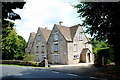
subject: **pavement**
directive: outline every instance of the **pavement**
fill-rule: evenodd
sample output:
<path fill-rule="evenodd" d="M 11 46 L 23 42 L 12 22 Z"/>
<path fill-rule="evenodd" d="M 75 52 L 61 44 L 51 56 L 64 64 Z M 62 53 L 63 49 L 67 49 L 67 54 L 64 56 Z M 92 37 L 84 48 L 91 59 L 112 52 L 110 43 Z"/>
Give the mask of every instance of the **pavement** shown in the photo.
<path fill-rule="evenodd" d="M 76 67 L 74 66 L 70 66 L 69 64 L 69 67 L 67 66 L 62 67 L 64 66 L 60 67 L 62 68 L 58 67 L 43 68 L 39 68 L 25 67 L 10 66 L 6 66 L 0 65 L 1 68 L 2 66 L 2 75 L 0 77 L 2 77 L 2 80 L 27 80 L 25 79 L 30 80 L 37 80 L 35 79 L 40 80 L 104 80 L 101 78 L 94 77 L 90 75 L 85 75 L 85 74 L 81 72 L 81 75 L 76 74 L 74 73 L 70 73 L 72 72 L 68 70 L 72 69 L 73 70 L 78 69 L 76 65 Z"/>
<path fill-rule="evenodd" d="M 96 79 L 106 80 L 108 79 L 102 78 L 100 78 L 102 77 L 97 74 L 96 75 L 96 71 L 102 70 L 100 69 L 102 68 L 98 68 L 93 65 L 95 63 L 79 63 L 79 64 L 65 65 L 50 65 L 50 68 L 49 69 L 51 70 L 60 72 L 73 74 L 81 76 L 82 75 L 86 76 L 90 76 L 91 78 Z"/>
<path fill-rule="evenodd" d="M 54 64 L 56 65 L 52 64 L 49 64 L 51 68 L 52 66 L 52 68 L 55 67 L 89 67 L 93 66 L 94 63 L 92 62 L 88 63 L 84 63 L 74 64 L 67 65 L 63 65 L 57 64 L 59 65 Z"/>

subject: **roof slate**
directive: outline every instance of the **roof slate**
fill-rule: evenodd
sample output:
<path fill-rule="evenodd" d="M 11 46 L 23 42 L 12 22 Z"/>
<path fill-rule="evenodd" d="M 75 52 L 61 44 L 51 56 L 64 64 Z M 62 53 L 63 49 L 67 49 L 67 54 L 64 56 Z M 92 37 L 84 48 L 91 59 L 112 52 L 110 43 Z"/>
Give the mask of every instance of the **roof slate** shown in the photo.
<path fill-rule="evenodd" d="M 65 26 L 61 25 L 59 25 L 55 24 L 55 25 L 60 31 L 64 37 L 67 41 L 73 41 L 73 39 L 79 26 L 80 25 L 77 25 L 70 27 Z"/>
<path fill-rule="evenodd" d="M 46 43 L 50 35 L 51 31 L 52 30 L 41 28 L 39 28 L 42 33 L 44 38 L 45 38 L 46 41 Z"/>

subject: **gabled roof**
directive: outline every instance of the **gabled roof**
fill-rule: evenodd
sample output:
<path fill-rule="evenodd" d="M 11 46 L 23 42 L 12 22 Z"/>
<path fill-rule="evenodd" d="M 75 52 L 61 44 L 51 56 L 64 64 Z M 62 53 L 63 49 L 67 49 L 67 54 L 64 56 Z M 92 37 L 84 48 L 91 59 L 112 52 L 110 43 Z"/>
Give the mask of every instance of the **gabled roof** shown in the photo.
<path fill-rule="evenodd" d="M 71 35 L 72 41 L 74 37 L 79 26 L 80 25 L 76 25 L 71 27 L 70 28 Z"/>
<path fill-rule="evenodd" d="M 73 41 L 73 39 L 79 26 L 80 25 L 77 25 L 70 27 L 65 26 L 61 25 L 59 25 L 55 24 L 55 26 L 59 29 L 61 33 L 67 41 Z"/>
<path fill-rule="evenodd" d="M 70 28 L 65 26 L 55 24 L 55 26 L 59 29 L 61 33 L 67 41 L 72 41 L 71 35 Z"/>
<path fill-rule="evenodd" d="M 43 35 L 43 38 L 44 36 L 46 43 L 50 35 L 51 32 L 52 31 L 44 28 L 39 28 Z"/>
<path fill-rule="evenodd" d="M 31 32 L 28 40 L 28 44 L 26 44 L 26 48 L 30 42 L 33 43 L 34 41 L 34 37 L 35 39 L 36 33 L 35 32 Z M 32 42 L 30 41 L 32 38 L 33 41 Z"/>
<path fill-rule="evenodd" d="M 32 38 L 33 41 L 31 42 L 33 42 L 36 35 L 36 33 L 35 32 L 31 32 L 29 37 L 28 41 L 29 43 Z"/>
<path fill-rule="evenodd" d="M 87 51 L 88 51 L 92 52 L 87 48 L 83 48 L 82 52 L 80 53 L 83 54 L 87 53 Z"/>

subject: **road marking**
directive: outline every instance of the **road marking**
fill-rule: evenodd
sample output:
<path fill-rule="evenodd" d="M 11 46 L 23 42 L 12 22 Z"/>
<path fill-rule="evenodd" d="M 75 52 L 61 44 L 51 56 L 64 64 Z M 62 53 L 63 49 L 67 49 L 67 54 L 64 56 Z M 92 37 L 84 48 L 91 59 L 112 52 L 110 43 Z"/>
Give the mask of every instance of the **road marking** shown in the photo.
<path fill-rule="evenodd" d="M 54 73 L 59 73 L 61 72 L 51 71 Z"/>
<path fill-rule="evenodd" d="M 73 76 L 77 76 L 79 75 L 73 74 L 68 74 L 67 75 Z"/>
<path fill-rule="evenodd" d="M 107 80 L 107 79 L 100 78 L 94 77 L 90 77 L 88 78 L 96 79 Z"/>
<path fill-rule="evenodd" d="M 47 71 L 45 70 L 39 70 L 42 71 Z"/>

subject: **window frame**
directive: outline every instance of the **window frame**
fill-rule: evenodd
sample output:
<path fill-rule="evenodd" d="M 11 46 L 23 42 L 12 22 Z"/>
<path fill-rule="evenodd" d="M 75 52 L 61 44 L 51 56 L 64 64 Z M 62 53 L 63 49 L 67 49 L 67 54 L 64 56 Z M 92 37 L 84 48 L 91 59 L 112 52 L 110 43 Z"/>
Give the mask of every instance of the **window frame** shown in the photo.
<path fill-rule="evenodd" d="M 54 41 L 58 41 L 58 32 L 55 32 L 53 38 L 54 36 Z"/>
<path fill-rule="evenodd" d="M 54 48 L 53 46 L 54 52 L 58 52 L 58 44 L 54 44 Z"/>
<path fill-rule="evenodd" d="M 74 52 L 78 51 L 78 45 L 76 44 L 74 44 L 73 47 Z"/>
<path fill-rule="evenodd" d="M 73 55 L 73 59 L 76 60 L 74 59 L 79 59 L 80 58 L 79 54 L 75 54 L 77 55 Z"/>
<path fill-rule="evenodd" d="M 39 51 L 38 47 L 39 48 L 38 44 L 36 47 L 36 53 L 40 52 Z"/>
<path fill-rule="evenodd" d="M 41 51 L 43 54 L 45 50 L 44 49 L 44 45 L 42 45 L 41 47 Z"/>
<path fill-rule="evenodd" d="M 56 55 L 55 53 L 54 58 L 54 62 L 57 63 L 59 62 L 59 55 Z"/>
<path fill-rule="evenodd" d="M 83 39 L 83 32 L 80 32 L 79 35 L 79 41 L 82 41 Z"/>
<path fill-rule="evenodd" d="M 41 39 L 41 35 L 38 35 L 38 36 L 37 40 L 40 41 Z"/>
<path fill-rule="evenodd" d="M 45 56 L 46 55 L 41 55 L 41 61 L 43 61 Z"/>

